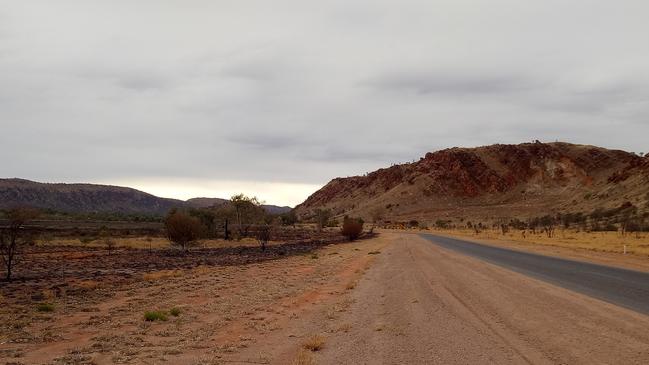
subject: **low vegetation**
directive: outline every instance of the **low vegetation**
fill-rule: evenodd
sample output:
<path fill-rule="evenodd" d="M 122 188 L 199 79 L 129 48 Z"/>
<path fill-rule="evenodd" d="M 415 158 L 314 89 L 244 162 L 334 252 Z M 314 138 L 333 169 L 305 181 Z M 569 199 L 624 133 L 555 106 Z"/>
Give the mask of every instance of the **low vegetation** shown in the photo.
<path fill-rule="evenodd" d="M 195 244 L 198 239 L 202 236 L 203 230 L 200 220 L 184 212 L 176 210 L 172 210 L 166 218 L 164 223 L 167 236 L 170 242 L 177 246 L 181 247 L 183 251 L 187 250 L 189 246 Z"/>

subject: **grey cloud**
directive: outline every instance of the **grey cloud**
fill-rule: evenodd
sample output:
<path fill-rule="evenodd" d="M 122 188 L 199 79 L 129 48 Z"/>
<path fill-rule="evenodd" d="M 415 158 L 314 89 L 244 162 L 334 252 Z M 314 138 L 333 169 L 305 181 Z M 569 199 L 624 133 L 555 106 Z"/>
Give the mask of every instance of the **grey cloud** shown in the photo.
<path fill-rule="evenodd" d="M 399 91 L 403 90 L 419 94 L 456 95 L 489 94 L 495 94 L 525 91 L 538 87 L 536 83 L 526 78 L 512 75 L 472 74 L 468 72 L 457 71 L 441 72 L 415 72 L 405 71 L 397 73 L 389 73 L 365 82 L 369 86 L 386 91 Z"/>
<path fill-rule="evenodd" d="M 524 2 L 509 0 L 490 2 L 407 0 L 395 6 L 393 2 L 368 0 L 352 3 L 341 0 L 313 4 L 295 0 L 231 2 L 162 3 L 158 1 L 95 3 L 67 0 L 65 6 L 48 2 L 6 2 L 0 16 L 0 156 L 13 156 L 0 164 L 0 176 L 15 176 L 50 181 L 83 181 L 190 178 L 194 181 L 226 180 L 323 184 L 335 176 L 351 175 L 418 158 L 428 151 L 446 147 L 558 139 L 632 150 L 645 150 L 649 88 L 649 51 L 643 48 L 649 28 L 646 18 L 649 2 L 626 1 L 622 13 L 620 4 L 598 0 L 586 16 L 580 4 L 555 0 Z"/>

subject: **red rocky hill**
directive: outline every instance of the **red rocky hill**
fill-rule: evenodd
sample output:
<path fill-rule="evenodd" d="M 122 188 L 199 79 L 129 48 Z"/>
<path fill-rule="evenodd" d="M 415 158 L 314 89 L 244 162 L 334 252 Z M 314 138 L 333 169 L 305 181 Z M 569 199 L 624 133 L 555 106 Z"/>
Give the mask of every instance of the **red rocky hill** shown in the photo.
<path fill-rule="evenodd" d="M 335 215 L 355 215 L 370 219 L 373 213 L 382 215 L 389 220 L 423 220 L 472 218 L 486 220 L 505 218 L 523 218 L 560 212 L 590 211 L 596 208 L 611 208 L 628 201 L 638 206 L 645 207 L 649 198 L 649 160 L 633 153 L 590 146 L 565 143 L 537 143 L 513 145 L 495 145 L 473 148 L 454 148 L 428 153 L 417 162 L 391 166 L 362 176 L 334 179 L 296 208 L 298 215 L 304 218 L 312 216 L 315 209 L 331 209 Z"/>

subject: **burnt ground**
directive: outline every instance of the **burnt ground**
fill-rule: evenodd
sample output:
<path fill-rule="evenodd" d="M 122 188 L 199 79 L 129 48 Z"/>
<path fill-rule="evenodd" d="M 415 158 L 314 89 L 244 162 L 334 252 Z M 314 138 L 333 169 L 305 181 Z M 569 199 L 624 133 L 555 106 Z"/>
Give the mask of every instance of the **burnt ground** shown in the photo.
<path fill-rule="evenodd" d="M 25 303 L 46 300 L 43 291 L 55 296 L 65 295 L 70 296 L 83 295 L 88 281 L 107 282 L 113 287 L 139 280 L 148 272 L 183 270 L 199 267 L 243 265 L 308 253 L 324 245 L 345 241 L 338 233 L 321 234 L 317 239 L 271 244 L 264 250 L 257 246 L 222 247 L 210 248 L 192 248 L 186 252 L 176 248 L 164 249 L 123 249 L 115 250 L 110 253 L 104 249 L 93 247 L 68 246 L 64 247 L 34 247 L 24 254 L 22 260 L 15 270 L 14 279 L 10 282 L 0 281 L 0 293 L 7 303 Z"/>

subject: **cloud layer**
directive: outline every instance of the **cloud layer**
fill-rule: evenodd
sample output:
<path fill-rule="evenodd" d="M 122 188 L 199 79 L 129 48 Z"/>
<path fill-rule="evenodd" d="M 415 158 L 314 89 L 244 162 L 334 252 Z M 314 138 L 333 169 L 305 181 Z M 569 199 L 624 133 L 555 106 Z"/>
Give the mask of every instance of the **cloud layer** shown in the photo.
<path fill-rule="evenodd" d="M 415 159 L 429 151 L 447 147 L 557 139 L 646 152 L 649 132 L 649 50 L 644 46 L 649 28 L 645 18 L 649 5 L 642 1 L 517 1 L 513 0 L 379 1 L 332 1 L 317 3 L 298 1 L 216 1 L 169 2 L 149 1 L 113 2 L 57 1 L 4 2 L 0 12 L 0 153 L 4 156 L 0 176 L 29 178 L 44 181 L 86 181 L 130 184 L 171 196 L 231 192 L 257 186 L 269 203 L 294 204 L 304 199 L 306 194 L 336 176 L 359 174 L 393 163 Z"/>

